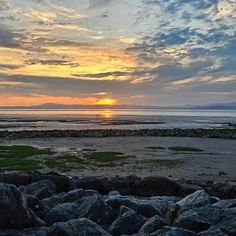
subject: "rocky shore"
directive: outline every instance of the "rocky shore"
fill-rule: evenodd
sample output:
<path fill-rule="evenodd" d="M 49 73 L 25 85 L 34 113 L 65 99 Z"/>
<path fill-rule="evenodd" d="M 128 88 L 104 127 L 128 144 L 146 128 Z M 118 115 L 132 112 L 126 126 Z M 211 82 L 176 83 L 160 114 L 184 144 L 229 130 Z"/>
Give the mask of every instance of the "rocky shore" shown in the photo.
<path fill-rule="evenodd" d="M 148 136 L 171 137 L 187 137 L 210 138 L 236 139 L 236 129 L 232 128 L 224 129 L 202 129 L 152 129 L 130 130 L 121 130 L 117 129 L 109 130 L 53 130 L 47 130 L 13 131 L 0 131 L 0 138 L 10 139 L 33 138 L 47 138 L 54 137 L 52 138 L 63 137 L 73 137 L 77 138 L 84 137 L 91 137 L 95 138 L 104 137 L 117 137 L 124 136 L 122 137 L 135 136 Z"/>
<path fill-rule="evenodd" d="M 80 178 L 76 177 L 70 178 L 53 172 L 45 174 L 38 172 L 0 172 L 0 236 L 83 236 L 134 235 L 139 236 L 146 235 L 177 236 L 212 235 L 217 236 L 236 235 L 236 183 L 215 183 L 211 181 L 200 182 L 183 180 L 178 182 L 162 177 L 153 177 L 139 178 L 135 176 L 105 178 L 107 177 L 88 177 Z"/>

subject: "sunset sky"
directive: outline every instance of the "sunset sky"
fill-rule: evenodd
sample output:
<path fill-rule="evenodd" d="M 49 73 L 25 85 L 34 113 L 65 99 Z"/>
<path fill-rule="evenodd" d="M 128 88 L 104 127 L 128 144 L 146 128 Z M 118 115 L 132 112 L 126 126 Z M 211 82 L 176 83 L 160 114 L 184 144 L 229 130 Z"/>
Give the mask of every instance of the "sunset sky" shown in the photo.
<path fill-rule="evenodd" d="M 46 103 L 77 104 L 129 104 L 168 105 L 199 104 L 236 101 L 236 0 L 0 0 L 0 106 L 31 105 Z"/>

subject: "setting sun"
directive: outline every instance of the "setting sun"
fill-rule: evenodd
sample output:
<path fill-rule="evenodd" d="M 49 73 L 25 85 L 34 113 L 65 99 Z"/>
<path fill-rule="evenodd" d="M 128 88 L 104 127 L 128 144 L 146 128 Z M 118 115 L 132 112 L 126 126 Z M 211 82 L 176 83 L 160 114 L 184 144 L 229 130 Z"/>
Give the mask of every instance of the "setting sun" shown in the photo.
<path fill-rule="evenodd" d="M 117 102 L 113 99 L 105 98 L 100 100 L 95 104 L 102 105 L 113 105 Z"/>

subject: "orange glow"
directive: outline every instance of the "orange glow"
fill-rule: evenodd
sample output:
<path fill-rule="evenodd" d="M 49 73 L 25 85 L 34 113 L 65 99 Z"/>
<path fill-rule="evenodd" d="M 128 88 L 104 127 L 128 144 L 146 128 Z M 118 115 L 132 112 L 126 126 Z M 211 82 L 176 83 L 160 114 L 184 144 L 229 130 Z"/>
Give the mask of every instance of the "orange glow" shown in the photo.
<path fill-rule="evenodd" d="M 103 118 L 106 119 L 112 119 L 113 117 L 113 115 L 111 111 L 109 110 L 105 110 L 102 115 Z"/>
<path fill-rule="evenodd" d="M 113 99 L 105 98 L 100 100 L 95 104 L 100 105 L 113 105 L 117 102 Z"/>
<path fill-rule="evenodd" d="M 57 97 L 56 96 L 38 95 L 36 95 L 38 94 L 27 97 L 19 96 L 10 95 L 12 96 L 0 95 L 0 106 L 31 106 L 43 104 L 47 103 L 51 103 L 67 105 L 75 104 L 80 105 L 89 105 L 96 104 L 97 100 L 97 98 L 93 97 L 77 98 L 71 97 L 65 97 L 61 96 Z"/>

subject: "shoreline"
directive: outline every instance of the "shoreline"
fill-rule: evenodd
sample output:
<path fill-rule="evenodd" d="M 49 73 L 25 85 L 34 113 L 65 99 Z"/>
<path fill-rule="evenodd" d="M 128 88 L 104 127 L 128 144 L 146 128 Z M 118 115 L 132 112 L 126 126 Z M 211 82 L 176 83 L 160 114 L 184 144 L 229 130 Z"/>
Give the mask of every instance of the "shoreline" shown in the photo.
<path fill-rule="evenodd" d="M 29 138 L 63 138 L 61 137 L 81 138 L 85 137 L 86 138 L 112 137 L 130 137 L 139 136 L 170 137 L 180 137 L 203 138 L 209 138 L 232 139 L 236 139 L 236 128 L 228 129 L 230 128 L 224 129 L 205 129 L 201 128 L 191 129 L 184 129 L 176 128 L 174 129 L 149 129 L 131 130 L 127 129 L 123 130 L 119 129 L 102 129 L 80 130 L 35 130 L 13 131 L 0 131 L 0 138 L 9 139 L 15 139 L 22 138 L 20 139 Z"/>

